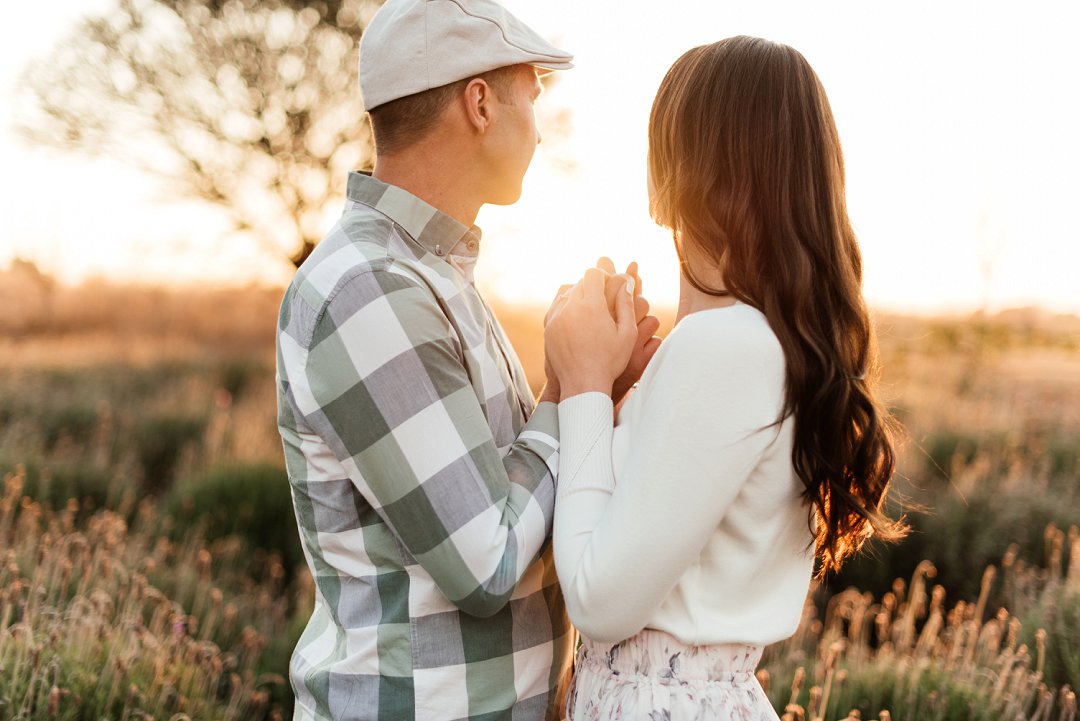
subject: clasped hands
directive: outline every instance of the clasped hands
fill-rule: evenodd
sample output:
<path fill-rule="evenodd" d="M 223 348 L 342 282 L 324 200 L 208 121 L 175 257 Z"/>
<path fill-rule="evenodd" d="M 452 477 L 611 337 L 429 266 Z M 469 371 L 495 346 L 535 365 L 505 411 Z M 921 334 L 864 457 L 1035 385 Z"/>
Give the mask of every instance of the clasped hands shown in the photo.
<path fill-rule="evenodd" d="M 659 319 L 648 314 L 649 304 L 642 294 L 642 284 L 635 263 L 631 263 L 624 274 L 616 274 L 613 261 L 602 257 L 596 267 L 588 269 L 582 279 L 574 286 L 562 286 L 545 317 L 545 369 L 548 381 L 541 399 L 556 401 L 586 392 L 597 391 L 610 395 L 617 405 L 641 375 L 662 341 L 654 335 L 659 327 Z"/>

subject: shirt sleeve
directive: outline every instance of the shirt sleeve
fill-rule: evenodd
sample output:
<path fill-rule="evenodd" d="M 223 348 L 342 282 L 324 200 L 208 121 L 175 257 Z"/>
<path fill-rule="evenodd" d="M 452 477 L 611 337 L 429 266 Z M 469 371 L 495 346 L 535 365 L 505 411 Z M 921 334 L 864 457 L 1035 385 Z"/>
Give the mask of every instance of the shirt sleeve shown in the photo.
<path fill-rule="evenodd" d="M 757 343 L 695 343 L 693 338 L 672 338 L 654 360 L 660 362 L 651 378 L 641 384 L 628 456 L 621 466 L 617 485 L 612 469 L 612 400 L 603 393 L 586 393 L 561 401 L 559 408 L 562 448 L 554 530 L 555 562 L 570 618 L 585 636 L 601 642 L 618 642 L 642 630 L 684 573 L 696 560 L 770 443 L 776 438 L 784 369 L 775 362 L 778 346 L 764 352 Z"/>
<path fill-rule="evenodd" d="M 551 529 L 558 458 L 558 425 L 556 404 L 540 403 L 521 433 L 505 454 L 499 451 L 463 361 L 463 350 L 448 317 L 429 289 L 407 276 L 392 270 L 370 270 L 350 279 L 338 290 L 316 322 L 303 373 L 311 411 L 302 413 L 307 423 L 325 440 L 360 492 L 397 535 L 407 552 L 428 572 L 443 594 L 463 612 L 488 617 L 504 606 L 529 564 L 537 557 Z"/>

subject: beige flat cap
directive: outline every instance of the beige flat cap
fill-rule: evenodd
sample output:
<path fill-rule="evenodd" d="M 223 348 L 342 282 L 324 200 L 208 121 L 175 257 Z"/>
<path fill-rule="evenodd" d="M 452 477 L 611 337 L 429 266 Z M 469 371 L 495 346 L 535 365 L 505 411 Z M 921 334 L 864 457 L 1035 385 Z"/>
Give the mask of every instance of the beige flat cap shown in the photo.
<path fill-rule="evenodd" d="M 359 82 L 365 110 L 370 110 L 390 101 L 510 65 L 525 64 L 548 70 L 571 69 L 573 56 L 547 42 L 533 30 L 493 0 L 387 0 L 363 32 L 360 43 Z"/>

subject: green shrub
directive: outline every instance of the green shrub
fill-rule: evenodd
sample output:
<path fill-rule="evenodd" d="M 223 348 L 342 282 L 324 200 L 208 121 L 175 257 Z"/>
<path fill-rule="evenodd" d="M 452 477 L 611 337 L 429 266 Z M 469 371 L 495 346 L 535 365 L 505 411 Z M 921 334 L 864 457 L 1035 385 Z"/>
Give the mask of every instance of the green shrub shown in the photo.
<path fill-rule="evenodd" d="M 269 464 L 231 466 L 214 469 L 200 476 L 177 483 L 170 493 L 165 504 L 166 512 L 175 519 L 177 528 L 186 528 L 196 524 L 203 527 L 209 540 L 238 534 L 252 546 L 279 554 L 288 577 L 304 562 L 298 534 L 287 475 L 281 467 Z"/>
<path fill-rule="evenodd" d="M 1044 551 L 1044 529 L 1050 524 L 1065 527 L 1080 522 L 1080 494 L 1031 493 L 1020 488 L 1002 490 L 986 485 L 977 488 L 964 499 L 953 493 L 941 493 L 926 511 L 909 515 L 912 532 L 909 537 L 894 545 L 874 544 L 867 554 L 854 560 L 828 584 L 835 592 L 852 586 L 880 595 L 890 590 L 893 575 L 910 575 L 922 559 L 930 559 L 938 569 L 937 580 L 953 598 L 971 598 L 978 595 L 983 568 L 998 563 L 1011 545 L 1018 545 L 1020 557 L 1043 560 Z M 1001 600 L 996 597 L 991 600 L 991 609 Z"/>
<path fill-rule="evenodd" d="M 207 421 L 206 417 L 174 416 L 170 415 L 145 418 L 139 421 L 134 436 L 137 457 L 144 474 L 144 490 L 148 493 L 159 493 L 168 489 L 174 479 L 175 470 L 182 453 L 186 448 L 201 438 L 205 430 Z"/>
<path fill-rule="evenodd" d="M 1049 442 L 1045 452 L 1045 456 L 1047 460 L 1047 470 L 1051 477 L 1071 477 L 1075 479 L 1080 477 L 1080 438 L 1071 438 L 1059 436 L 1055 436 Z"/>
<path fill-rule="evenodd" d="M 948 431 L 940 432 L 921 442 L 921 465 L 896 475 L 885 510 L 892 517 L 906 516 L 911 528 L 910 536 L 896 544 L 874 544 L 827 583 L 834 593 L 852 586 L 880 595 L 888 591 L 895 576 L 910 576 L 923 558 L 932 561 L 939 571 L 937 580 L 954 599 L 976 597 L 984 567 L 999 562 L 1010 545 L 1017 544 L 1019 557 L 1044 561 L 1044 529 L 1049 525 L 1064 527 L 1080 523 L 1080 492 L 1076 472 L 1080 442 L 1053 431 L 1025 434 L 1023 444 L 1004 434 L 973 435 Z M 1001 599 L 991 598 L 991 611 Z"/>
<path fill-rule="evenodd" d="M 61 464 L 52 464 L 38 475 L 38 488 L 33 482 L 29 482 L 24 493 L 48 506 L 56 508 L 62 507 L 71 498 L 79 502 L 80 506 L 98 509 L 118 506 L 121 494 L 109 471 L 81 463 Z"/>
<path fill-rule="evenodd" d="M 1021 639 L 1031 647 L 1036 645 L 1035 632 L 1042 627 L 1047 633 L 1048 640 L 1046 645 L 1045 672 L 1047 683 L 1051 685 L 1066 685 L 1080 689 L 1080 584 L 1057 586 L 1040 596 L 1037 603 L 1021 615 L 1023 632 Z"/>
<path fill-rule="evenodd" d="M 220 385 L 233 399 L 239 398 L 246 390 L 254 384 L 264 380 L 263 375 L 267 373 L 266 369 L 263 364 L 253 360 L 236 359 L 223 364 L 218 372 Z"/>
<path fill-rule="evenodd" d="M 92 405 L 76 405 L 58 406 L 44 409 L 37 420 L 46 450 L 51 450 L 64 440 L 78 444 L 85 444 L 91 442 L 99 420 L 98 411 Z"/>
<path fill-rule="evenodd" d="M 0 429 L 4 428 L 14 421 L 17 416 L 17 405 L 15 399 L 9 395 L 0 395 Z"/>
<path fill-rule="evenodd" d="M 25 470 L 23 495 L 50 508 L 62 508 L 70 498 L 78 501 L 81 507 L 88 510 L 117 505 L 123 494 L 123 490 L 110 471 L 84 463 L 57 461 L 43 462 L 16 463 L 0 458 L 0 477 L 15 472 L 21 467 Z"/>

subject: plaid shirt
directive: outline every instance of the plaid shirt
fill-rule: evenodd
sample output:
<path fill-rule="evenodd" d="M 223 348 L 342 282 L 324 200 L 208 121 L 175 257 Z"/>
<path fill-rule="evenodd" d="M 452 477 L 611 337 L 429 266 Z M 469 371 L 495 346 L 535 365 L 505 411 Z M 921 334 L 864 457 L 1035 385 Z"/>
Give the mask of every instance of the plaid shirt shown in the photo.
<path fill-rule="evenodd" d="M 289 664 L 298 719 L 419 720 L 499 719 L 522 720 L 559 718 L 558 700 L 575 639 L 556 580 L 550 544 L 558 455 L 557 406 L 546 402 L 535 408 L 520 364 L 505 334 L 471 282 L 481 236 L 403 190 L 359 173 L 351 173 L 344 215 L 303 265 L 286 292 L 280 313 L 277 356 L 279 424 L 302 543 L 316 586 L 315 609 Z"/>

